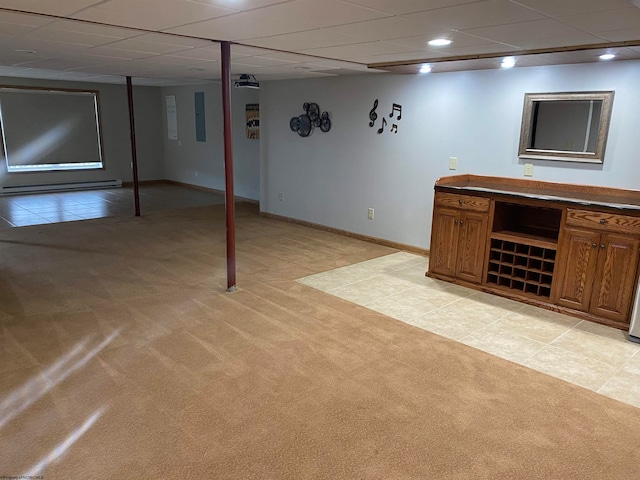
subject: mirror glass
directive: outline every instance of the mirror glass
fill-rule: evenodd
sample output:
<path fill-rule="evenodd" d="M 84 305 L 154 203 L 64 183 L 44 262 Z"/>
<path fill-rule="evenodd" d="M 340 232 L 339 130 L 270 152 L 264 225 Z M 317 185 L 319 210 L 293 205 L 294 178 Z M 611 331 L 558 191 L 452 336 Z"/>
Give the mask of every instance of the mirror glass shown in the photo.
<path fill-rule="evenodd" d="M 525 94 L 519 154 L 519 158 L 541 159 L 598 163 L 602 163 L 611 113 L 613 96 L 612 92 L 582 92 Z"/>

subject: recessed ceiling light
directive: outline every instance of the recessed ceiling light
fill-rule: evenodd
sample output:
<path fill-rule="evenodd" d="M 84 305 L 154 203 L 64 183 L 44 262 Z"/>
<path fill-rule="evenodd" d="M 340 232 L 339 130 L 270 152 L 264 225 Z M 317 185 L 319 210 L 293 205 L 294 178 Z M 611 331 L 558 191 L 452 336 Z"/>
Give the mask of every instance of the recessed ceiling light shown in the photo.
<path fill-rule="evenodd" d="M 18 49 L 14 51 L 17 53 L 34 54 L 38 53 L 34 50 L 22 49 Z"/>
<path fill-rule="evenodd" d="M 432 68 L 430 65 L 426 64 L 425 64 L 421 66 L 419 70 L 419 73 L 423 74 L 431 72 Z"/>
<path fill-rule="evenodd" d="M 438 38 L 430 41 L 427 43 L 431 46 L 446 46 L 451 44 L 452 42 L 453 41 L 445 38 Z"/>
<path fill-rule="evenodd" d="M 614 54 L 609 53 L 607 54 L 603 54 L 598 57 L 602 60 L 610 60 L 616 57 L 616 55 Z"/>
<path fill-rule="evenodd" d="M 515 57 L 506 57 L 502 59 L 501 67 L 506 69 L 514 67 L 516 62 L 514 58 Z"/>

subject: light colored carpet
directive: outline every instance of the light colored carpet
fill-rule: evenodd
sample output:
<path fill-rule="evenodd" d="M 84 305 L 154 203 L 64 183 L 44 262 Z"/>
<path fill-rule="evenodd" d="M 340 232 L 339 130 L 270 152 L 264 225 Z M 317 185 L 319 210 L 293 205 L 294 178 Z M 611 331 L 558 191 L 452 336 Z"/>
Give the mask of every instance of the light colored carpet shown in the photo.
<path fill-rule="evenodd" d="M 43 474 L 46 480 L 80 478 L 372 479 L 640 479 L 640 410 L 430 333 L 295 282 L 297 278 L 391 253 L 392 249 L 257 216 L 254 206 L 238 205 L 238 293 L 225 293 L 224 213 L 221 206 L 194 208 L 126 219 L 116 218 L 0 230 L 0 395 L 0 475 Z"/>

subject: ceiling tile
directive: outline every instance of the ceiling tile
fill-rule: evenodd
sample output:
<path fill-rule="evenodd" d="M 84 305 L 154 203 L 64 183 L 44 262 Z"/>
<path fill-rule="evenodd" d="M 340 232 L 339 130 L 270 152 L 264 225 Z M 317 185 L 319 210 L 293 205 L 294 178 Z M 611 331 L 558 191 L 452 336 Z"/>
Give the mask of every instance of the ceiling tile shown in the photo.
<path fill-rule="evenodd" d="M 475 2 L 476 0 L 390 0 L 344 0 L 350 3 L 365 6 L 383 12 L 395 15 L 399 15 L 404 14 L 447 7 Z"/>
<path fill-rule="evenodd" d="M 353 35 L 360 37 L 367 41 L 385 40 L 389 40 L 397 38 L 404 38 L 410 36 L 424 35 L 427 27 L 423 23 L 404 17 L 390 17 L 386 18 L 330 28 L 329 30 L 335 32 Z M 436 26 L 431 26 L 431 30 L 443 28 Z"/>
<path fill-rule="evenodd" d="M 293 21 L 317 27 L 327 27 L 372 20 L 390 15 L 367 8 L 337 0 L 294 0 L 296 1 L 267 8 L 273 14 L 286 16 Z"/>
<path fill-rule="evenodd" d="M 292 64 L 297 62 L 288 61 L 281 59 L 272 58 L 265 56 L 254 56 L 252 57 L 243 57 L 236 60 L 232 61 L 232 65 L 237 65 L 256 66 L 261 67 L 270 66 L 274 66 Z"/>
<path fill-rule="evenodd" d="M 211 20 L 203 21 L 183 26 L 167 29 L 168 32 L 198 37 L 230 41 L 278 35 L 313 29 L 312 25 L 305 24 L 298 21 L 290 15 L 282 15 L 272 12 L 270 8 L 265 8 L 236 14 Z"/>
<path fill-rule="evenodd" d="M 220 44 L 212 44 L 208 47 L 195 48 L 186 50 L 173 54 L 167 54 L 167 56 L 176 56 L 184 58 L 188 58 L 197 61 L 220 61 L 221 57 Z M 232 45 L 231 52 L 231 59 L 236 58 L 246 56 L 235 52 L 235 45 Z M 264 53 L 264 50 L 260 51 Z"/>
<path fill-rule="evenodd" d="M 79 65 L 79 60 L 76 58 L 71 58 L 67 59 L 63 58 L 50 58 L 44 59 L 35 60 L 19 64 L 19 65 L 23 67 L 47 69 L 60 70 L 65 70 L 71 68 L 77 68 L 81 66 L 95 65 L 99 63 L 98 59 L 87 62 L 83 62 L 83 65 Z"/>
<path fill-rule="evenodd" d="M 305 53 L 334 58 L 354 60 L 357 62 L 368 63 L 367 61 L 362 62 L 362 58 L 377 55 L 395 53 L 411 52 L 415 49 L 381 41 L 379 42 L 370 42 L 336 47 L 332 47 L 306 50 Z"/>
<path fill-rule="evenodd" d="M 103 46 L 101 47 L 96 47 L 91 49 L 87 52 L 84 52 L 95 56 L 102 57 L 117 59 L 121 59 L 130 60 L 144 58 L 155 55 L 154 54 L 132 50 L 128 50 L 113 48 L 110 46 Z"/>
<path fill-rule="evenodd" d="M 74 20 L 58 20 L 46 26 L 52 29 L 73 32 L 84 33 L 109 37 L 116 39 L 122 39 L 140 35 L 144 32 L 134 29 L 106 26 Z"/>
<path fill-rule="evenodd" d="M 289 2 L 292 0 L 189 0 L 198 3 L 209 5 L 218 6 L 240 11 L 247 11 L 272 5 Z"/>
<path fill-rule="evenodd" d="M 146 36 L 140 36 L 110 43 L 108 47 L 113 49 L 124 50 L 142 53 L 153 54 L 161 54 L 177 52 L 192 48 L 187 46 L 174 45 L 166 43 L 155 42 L 149 39 L 145 39 Z"/>
<path fill-rule="evenodd" d="M 523 48 L 535 48 L 526 46 L 534 41 L 542 39 L 547 39 L 552 43 L 552 38 L 555 37 L 583 36 L 587 39 L 586 43 L 592 43 L 600 41 L 595 37 L 591 36 L 577 29 L 552 19 L 546 19 L 534 21 L 466 30 L 464 32 L 480 37 L 495 41 L 509 44 Z"/>
<path fill-rule="evenodd" d="M 520 22 L 530 21 L 544 18 L 544 16 L 531 10 L 505 0 L 487 0 L 473 3 L 412 14 L 404 17 L 420 22 L 425 25 L 435 25 L 458 30 L 462 30 Z"/>
<path fill-rule="evenodd" d="M 451 56 L 479 55 L 484 54 L 492 54 L 516 51 L 520 49 L 513 46 L 499 43 L 493 43 L 491 44 L 460 46 L 451 48 L 446 51 L 447 54 Z"/>
<path fill-rule="evenodd" d="M 424 35 L 393 39 L 388 42 L 411 47 L 419 49 L 432 50 L 436 52 L 449 53 L 453 48 L 462 47 L 473 45 L 497 44 L 495 41 L 480 37 L 461 32 L 448 30 L 436 35 Z M 453 43 L 447 46 L 437 47 L 432 47 L 428 45 L 428 41 L 434 38 L 442 38 L 451 39 Z"/>
<path fill-rule="evenodd" d="M 57 42 L 67 44 L 86 46 L 96 46 L 106 44 L 118 40 L 117 38 L 80 32 L 76 32 L 64 30 L 59 30 L 47 27 L 43 27 L 34 31 L 29 34 L 29 37 L 34 40 L 41 40 L 47 42 Z"/>
<path fill-rule="evenodd" d="M 314 29 L 301 32 L 254 39 L 247 41 L 250 44 L 271 48 L 290 51 L 298 51 L 303 49 L 318 48 L 350 44 L 355 43 L 360 43 L 366 40 L 357 36 L 325 29 Z"/>
<path fill-rule="evenodd" d="M 75 18 L 116 25 L 133 27 L 151 30 L 161 30 L 207 19 L 215 18 L 235 13 L 234 10 L 182 0 L 174 0 L 170 1 L 162 0 L 111 0 L 105 4 L 87 9 L 73 16 Z"/>
<path fill-rule="evenodd" d="M 556 17 L 570 15 L 580 14 L 625 8 L 629 8 L 629 0 L 566 0 L 562 1 L 554 0 L 516 0 L 516 3 L 528 7 L 548 16 Z"/>
<path fill-rule="evenodd" d="M 623 9 L 594 13 L 590 13 L 561 17 L 561 21 L 568 24 L 591 33 L 604 32 L 618 30 L 637 29 L 640 24 L 640 8 L 631 7 Z"/>
<path fill-rule="evenodd" d="M 46 1 L 38 0 L 0 0 L 0 8 L 6 8 L 32 12 L 55 15 L 66 16 L 76 12 L 79 10 L 103 2 L 100 0 L 50 0 Z"/>
<path fill-rule="evenodd" d="M 607 41 L 616 42 L 622 41 L 639 40 L 640 38 L 640 25 L 639 27 L 628 29 L 598 32 L 597 36 Z"/>
<path fill-rule="evenodd" d="M 36 27 L 44 26 L 48 24 L 52 23 L 53 20 L 49 18 L 26 14 L 9 12 L 4 11 L 0 11 L 0 23 L 3 23 L 20 25 Z"/>

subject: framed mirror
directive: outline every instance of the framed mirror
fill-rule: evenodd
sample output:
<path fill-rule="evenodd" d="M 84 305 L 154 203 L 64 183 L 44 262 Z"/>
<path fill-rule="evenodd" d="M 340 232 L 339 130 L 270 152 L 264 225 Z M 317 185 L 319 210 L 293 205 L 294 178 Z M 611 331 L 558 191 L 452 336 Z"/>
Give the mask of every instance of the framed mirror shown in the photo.
<path fill-rule="evenodd" d="M 603 163 L 606 142 L 611 115 L 614 91 L 600 91 L 596 92 L 525 93 L 518 158 L 552 160 L 595 163 Z"/>

